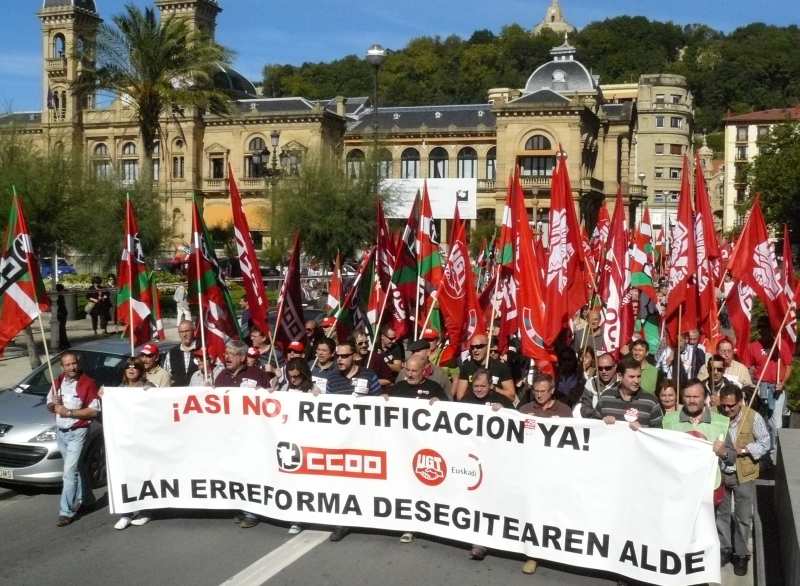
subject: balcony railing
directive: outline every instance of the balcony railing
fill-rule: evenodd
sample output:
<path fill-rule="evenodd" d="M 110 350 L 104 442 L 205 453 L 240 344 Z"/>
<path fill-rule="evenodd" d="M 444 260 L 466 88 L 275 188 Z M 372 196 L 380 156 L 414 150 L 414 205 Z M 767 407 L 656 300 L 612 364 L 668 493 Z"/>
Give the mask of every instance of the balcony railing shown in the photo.
<path fill-rule="evenodd" d="M 524 176 L 520 177 L 520 182 L 523 187 L 530 187 L 549 186 L 553 177 L 545 175 L 531 175 L 529 176 Z"/>
<path fill-rule="evenodd" d="M 495 190 L 496 180 L 494 179 L 478 179 L 477 188 L 479 192 L 490 192 Z"/>
<path fill-rule="evenodd" d="M 45 68 L 48 73 L 52 76 L 65 76 L 67 69 L 67 61 L 65 57 L 58 57 L 54 58 L 47 58 L 45 61 Z"/>
<path fill-rule="evenodd" d="M 267 178 L 263 177 L 243 177 L 238 179 L 239 184 L 242 188 L 247 189 L 258 189 L 263 190 L 266 186 Z"/>
<path fill-rule="evenodd" d="M 662 112 L 673 112 L 686 113 L 691 112 L 690 106 L 684 103 L 660 102 L 650 102 L 649 107 L 645 105 L 640 109 L 645 111 L 650 109 Z"/>
<path fill-rule="evenodd" d="M 226 189 L 226 180 L 223 178 L 206 178 L 204 182 L 206 191 L 207 190 L 217 191 Z"/>

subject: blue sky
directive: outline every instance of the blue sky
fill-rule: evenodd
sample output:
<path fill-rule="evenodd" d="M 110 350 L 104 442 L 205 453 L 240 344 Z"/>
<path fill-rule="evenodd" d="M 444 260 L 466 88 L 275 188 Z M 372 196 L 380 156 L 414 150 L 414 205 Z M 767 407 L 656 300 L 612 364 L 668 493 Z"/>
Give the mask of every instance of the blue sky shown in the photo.
<path fill-rule="evenodd" d="M 273 0 L 220 0 L 224 10 L 218 19 L 217 39 L 237 52 L 236 67 L 247 76 L 257 81 L 265 63 L 299 64 L 306 61 L 326 61 L 349 54 L 362 55 L 370 44 L 377 41 L 389 48 L 402 48 L 410 38 L 423 35 L 459 35 L 466 38 L 473 30 L 485 28 L 497 31 L 504 25 L 516 22 L 530 28 L 542 18 L 550 0 L 405 0 L 398 2 L 339 0 L 306 0 L 298 3 Z M 797 0 L 770 0 L 763 2 L 739 0 L 561 0 L 568 21 L 579 27 L 593 21 L 624 14 L 645 16 L 657 20 L 672 20 L 681 24 L 701 22 L 726 32 L 756 20 L 779 25 L 798 24 Z M 0 111 L 40 110 L 41 106 L 41 51 L 39 21 L 35 14 L 42 0 L 4 0 L 6 11 L 0 25 Z M 101 16 L 106 18 L 121 11 L 127 0 L 96 0 Z M 132 0 L 142 7 L 152 3 L 147 0 Z"/>

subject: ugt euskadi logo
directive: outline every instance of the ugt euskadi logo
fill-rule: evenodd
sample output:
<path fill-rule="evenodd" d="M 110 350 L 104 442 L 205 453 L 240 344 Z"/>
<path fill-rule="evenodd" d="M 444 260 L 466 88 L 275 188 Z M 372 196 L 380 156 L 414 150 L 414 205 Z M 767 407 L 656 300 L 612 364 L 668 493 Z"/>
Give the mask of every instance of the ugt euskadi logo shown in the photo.
<path fill-rule="evenodd" d="M 342 448 L 327 448 L 300 446 L 294 443 L 281 441 L 276 445 L 276 455 L 279 471 L 284 473 L 344 477 L 367 479 L 378 479 L 385 480 L 387 476 L 387 459 L 386 452 L 382 451 Z"/>

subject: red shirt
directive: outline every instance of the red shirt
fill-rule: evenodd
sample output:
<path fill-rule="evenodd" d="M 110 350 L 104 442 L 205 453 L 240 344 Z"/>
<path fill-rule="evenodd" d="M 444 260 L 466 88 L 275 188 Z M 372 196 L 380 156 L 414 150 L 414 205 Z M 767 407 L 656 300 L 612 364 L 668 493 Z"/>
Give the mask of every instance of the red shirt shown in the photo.
<path fill-rule="evenodd" d="M 746 365 L 754 369 L 752 376 L 754 383 L 758 380 L 766 363 L 767 365 L 762 382 L 774 384 L 778 381 L 778 351 L 774 352 L 767 363 L 767 353 L 760 341 L 756 340 L 749 343 L 747 347 Z M 786 364 L 781 364 L 781 379 L 785 379 L 786 368 Z"/>

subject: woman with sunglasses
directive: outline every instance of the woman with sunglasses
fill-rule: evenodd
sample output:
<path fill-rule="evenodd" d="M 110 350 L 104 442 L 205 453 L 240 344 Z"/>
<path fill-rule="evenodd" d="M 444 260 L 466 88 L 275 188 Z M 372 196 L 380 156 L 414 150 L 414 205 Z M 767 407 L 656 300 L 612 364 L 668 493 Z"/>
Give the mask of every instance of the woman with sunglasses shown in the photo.
<path fill-rule="evenodd" d="M 145 366 L 143 361 L 137 357 L 129 357 L 125 364 L 121 382 L 119 386 L 124 387 L 147 389 L 155 387 L 145 379 Z M 127 528 L 131 525 L 140 526 L 150 522 L 150 515 L 148 511 L 140 511 L 136 513 L 121 515 L 115 524 L 114 529 L 119 530 L 123 530 Z"/>

